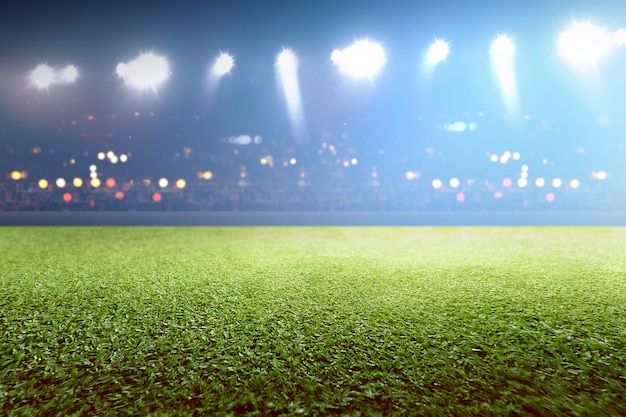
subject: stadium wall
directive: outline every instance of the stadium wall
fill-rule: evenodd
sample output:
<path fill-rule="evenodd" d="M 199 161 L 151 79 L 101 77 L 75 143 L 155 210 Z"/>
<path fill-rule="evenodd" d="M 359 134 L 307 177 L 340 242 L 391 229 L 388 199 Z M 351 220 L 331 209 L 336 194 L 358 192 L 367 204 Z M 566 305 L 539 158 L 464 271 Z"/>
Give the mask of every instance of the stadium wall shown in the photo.
<path fill-rule="evenodd" d="M 474 212 L 345 212 L 267 211 L 259 212 L 209 211 L 187 212 L 176 211 L 168 212 L 124 211 L 114 212 L 80 212 L 64 211 L 42 212 L 0 212 L 0 226 L 7 226 L 242 226 L 410 226 L 598 226 L 626 226 L 626 212 L 492 212 L 488 211 Z"/>

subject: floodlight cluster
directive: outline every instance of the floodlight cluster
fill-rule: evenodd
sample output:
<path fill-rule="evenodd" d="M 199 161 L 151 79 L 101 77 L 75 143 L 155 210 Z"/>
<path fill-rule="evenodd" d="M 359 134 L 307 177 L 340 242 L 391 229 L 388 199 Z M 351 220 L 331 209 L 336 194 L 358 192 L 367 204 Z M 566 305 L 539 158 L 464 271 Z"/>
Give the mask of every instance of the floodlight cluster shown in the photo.
<path fill-rule="evenodd" d="M 356 41 L 351 45 L 342 49 L 335 49 L 331 55 L 331 61 L 338 66 L 341 72 L 356 79 L 370 79 L 383 67 L 386 62 L 385 52 L 381 44 L 366 39 Z"/>
<path fill-rule="evenodd" d="M 116 74 L 130 86 L 142 90 L 146 90 L 150 89 L 156 91 L 157 87 L 165 81 L 170 76 L 169 64 L 165 58 L 151 53 L 142 54 L 137 58 L 127 63 L 119 63 L 116 68 Z"/>
<path fill-rule="evenodd" d="M 616 43 L 621 41 L 619 37 L 623 37 L 623 33 L 619 31 L 613 36 L 607 29 L 595 25 L 588 21 L 574 21 L 570 27 L 560 33 L 558 40 L 558 52 L 560 56 L 566 59 L 574 66 L 578 67 L 593 66 L 611 52 Z"/>
<path fill-rule="evenodd" d="M 30 72 L 29 78 L 32 86 L 33 86 L 40 90 L 45 90 L 56 84 L 70 84 L 75 82 L 79 75 L 78 68 L 73 65 L 68 65 L 61 69 L 54 68 L 46 64 L 40 64 Z"/>

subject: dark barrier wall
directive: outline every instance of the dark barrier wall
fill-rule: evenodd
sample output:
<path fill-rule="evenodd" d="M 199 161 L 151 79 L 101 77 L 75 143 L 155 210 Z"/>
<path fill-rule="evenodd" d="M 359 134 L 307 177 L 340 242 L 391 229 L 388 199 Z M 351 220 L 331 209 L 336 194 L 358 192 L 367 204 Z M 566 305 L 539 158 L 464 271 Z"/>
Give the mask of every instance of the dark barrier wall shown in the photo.
<path fill-rule="evenodd" d="M 503 225 L 522 226 L 626 226 L 626 212 L 252 212 L 126 212 L 58 212 L 0 212 L 0 225 L 8 226 L 15 225 L 68 225 L 81 226 L 86 225 L 101 226 L 105 225 L 142 226 L 242 226 L 249 225 L 272 226 L 315 226 L 319 225 L 338 226 L 499 226 Z"/>

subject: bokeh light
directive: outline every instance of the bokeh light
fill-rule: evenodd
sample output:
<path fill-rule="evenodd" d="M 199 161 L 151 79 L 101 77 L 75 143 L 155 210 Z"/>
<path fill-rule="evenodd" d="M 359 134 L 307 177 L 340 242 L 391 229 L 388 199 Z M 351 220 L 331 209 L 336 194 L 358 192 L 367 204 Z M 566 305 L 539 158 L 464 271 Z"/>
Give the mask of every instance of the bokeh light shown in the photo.
<path fill-rule="evenodd" d="M 614 39 L 611 35 L 605 28 L 599 27 L 588 21 L 574 21 L 570 27 L 560 33 L 558 39 L 558 52 L 559 56 L 567 60 L 575 67 L 595 66 L 597 62 L 609 54 L 614 44 Z"/>
<path fill-rule="evenodd" d="M 134 60 L 127 63 L 119 63 L 116 68 L 116 73 L 118 77 L 124 80 L 126 84 L 137 89 L 142 90 L 150 89 L 156 92 L 157 87 L 169 78 L 170 73 L 168 61 L 163 57 L 150 53 L 146 54 L 142 54 Z"/>
<path fill-rule="evenodd" d="M 442 39 L 437 39 L 430 47 L 426 55 L 425 59 L 427 64 L 434 65 L 441 62 L 446 60 L 450 50 L 449 44 Z"/>
<path fill-rule="evenodd" d="M 386 58 L 384 50 L 381 44 L 366 39 L 356 41 L 350 46 L 340 50 L 336 48 L 331 55 L 331 61 L 338 66 L 341 72 L 356 79 L 370 79 L 385 65 Z"/>
<path fill-rule="evenodd" d="M 211 75 L 218 78 L 222 77 L 230 73 L 234 65 L 234 57 L 229 54 L 230 53 L 225 52 L 221 52 L 219 56 L 215 60 L 211 69 Z"/>

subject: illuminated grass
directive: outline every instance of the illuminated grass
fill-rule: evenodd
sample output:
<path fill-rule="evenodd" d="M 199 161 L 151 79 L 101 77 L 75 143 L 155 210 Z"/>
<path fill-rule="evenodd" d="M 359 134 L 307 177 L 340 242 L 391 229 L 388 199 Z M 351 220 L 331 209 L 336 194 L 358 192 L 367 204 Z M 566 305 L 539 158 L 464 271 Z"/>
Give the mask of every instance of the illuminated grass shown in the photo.
<path fill-rule="evenodd" d="M 456 415 L 626 415 L 626 228 L 192 228 L 6 228 L 0 229 L 0 415 L 193 414 L 202 415 L 384 414 Z"/>

